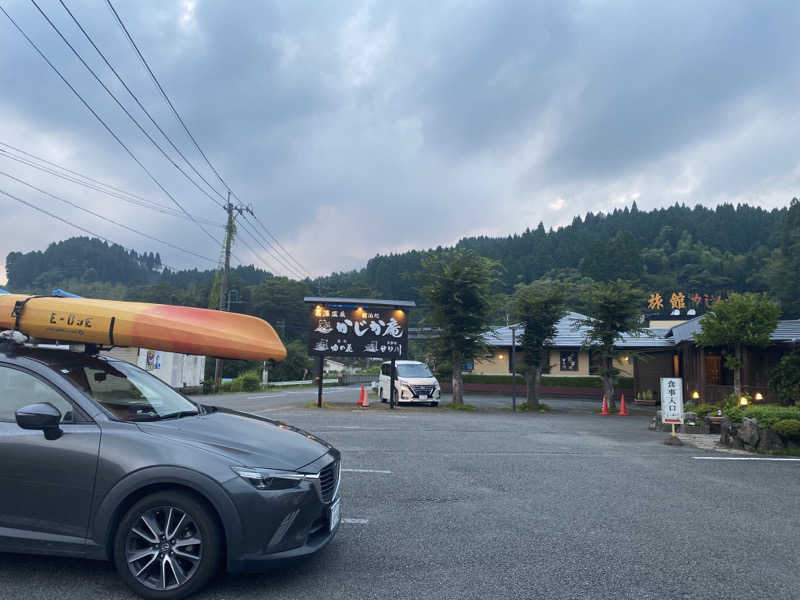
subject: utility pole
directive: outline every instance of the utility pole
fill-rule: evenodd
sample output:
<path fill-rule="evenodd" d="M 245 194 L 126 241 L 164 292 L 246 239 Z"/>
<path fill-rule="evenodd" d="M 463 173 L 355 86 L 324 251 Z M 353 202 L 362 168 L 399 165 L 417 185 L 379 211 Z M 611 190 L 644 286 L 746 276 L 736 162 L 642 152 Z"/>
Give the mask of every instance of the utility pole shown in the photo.
<path fill-rule="evenodd" d="M 234 207 L 230 200 L 230 191 L 227 192 L 227 201 L 225 207 L 227 214 L 224 261 L 219 293 L 219 310 L 224 311 L 228 308 L 227 303 L 228 288 L 229 282 L 231 249 L 233 238 L 235 232 L 234 213 L 235 208 L 241 214 L 242 208 Z M 219 391 L 220 384 L 222 375 L 223 363 L 222 359 L 217 358 L 215 364 L 215 390 Z"/>
<path fill-rule="evenodd" d="M 512 411 L 516 412 L 516 330 L 519 325 L 515 325 L 510 327 L 512 334 L 511 362 L 512 380 Z"/>

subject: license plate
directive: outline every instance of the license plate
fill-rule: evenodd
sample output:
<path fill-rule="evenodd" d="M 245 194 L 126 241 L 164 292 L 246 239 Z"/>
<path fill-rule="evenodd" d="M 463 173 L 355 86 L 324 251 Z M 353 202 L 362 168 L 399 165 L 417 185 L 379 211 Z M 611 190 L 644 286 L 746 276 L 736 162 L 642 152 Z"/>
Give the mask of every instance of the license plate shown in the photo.
<path fill-rule="evenodd" d="M 339 498 L 330 506 L 330 519 L 329 530 L 332 531 L 337 527 L 340 522 L 341 512 L 341 503 Z"/>

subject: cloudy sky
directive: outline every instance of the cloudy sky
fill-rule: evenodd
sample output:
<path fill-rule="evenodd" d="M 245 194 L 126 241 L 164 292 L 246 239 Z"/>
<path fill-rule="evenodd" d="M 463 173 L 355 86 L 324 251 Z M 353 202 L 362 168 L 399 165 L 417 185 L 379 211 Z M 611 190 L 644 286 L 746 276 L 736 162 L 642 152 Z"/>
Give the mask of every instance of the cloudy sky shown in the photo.
<path fill-rule="evenodd" d="M 374 254 L 449 244 L 468 234 L 507 235 L 543 221 L 547 227 L 568 223 L 575 214 L 612 210 L 635 201 L 641 209 L 680 203 L 746 202 L 767 207 L 781 206 L 800 193 L 800 50 L 800 2 L 711 2 L 487 1 L 439 2 L 259 2 L 111 0 L 131 34 L 213 166 L 311 275 L 360 267 Z M 0 12 L 0 141 L 163 206 L 176 206 L 100 124 Z M 213 260 L 206 262 L 99 219 L 0 174 L 0 189 L 130 248 L 160 251 L 165 263 L 178 267 L 213 265 L 221 249 L 191 221 L 127 203 L 9 159 L 10 146 L 0 146 L 0 170 L 83 207 Z M 172 166 L 112 101 L 29 0 L 0 0 L 1 5 L 165 188 L 193 217 L 221 224 L 225 213 Z M 223 189 L 165 104 L 103 0 L 63 1 L 158 123 L 209 183 Z M 12 250 L 29 251 L 81 232 L 0 193 L 0 258 Z M 57 0 L 35 1 L 155 140 L 200 183 L 126 93 Z M 234 254 L 245 263 L 272 263 L 275 273 L 288 272 L 243 231 L 240 238 L 261 255 L 238 243 Z M 208 224 L 210 236 L 221 239 L 220 226 Z"/>

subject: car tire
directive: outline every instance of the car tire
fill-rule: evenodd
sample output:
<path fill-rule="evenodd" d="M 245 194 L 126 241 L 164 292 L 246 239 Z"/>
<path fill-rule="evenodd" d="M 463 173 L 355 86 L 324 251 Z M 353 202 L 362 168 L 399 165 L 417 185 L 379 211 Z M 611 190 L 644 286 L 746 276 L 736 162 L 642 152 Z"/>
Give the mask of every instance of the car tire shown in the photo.
<path fill-rule="evenodd" d="M 121 519 L 114 538 L 114 562 L 121 579 L 139 596 L 151 600 L 178 600 L 198 591 L 217 574 L 222 554 L 222 535 L 217 520 L 208 506 L 193 496 L 184 492 L 167 490 L 146 496 L 135 503 Z"/>
<path fill-rule="evenodd" d="M 438 407 L 439 403 L 438 401 L 433 401 L 435 402 L 431 402 L 428 404 L 432 407 Z"/>
<path fill-rule="evenodd" d="M 383 389 L 381 387 L 380 392 L 380 398 L 382 403 L 387 403 L 388 401 L 389 400 L 385 398 L 383 393 Z"/>

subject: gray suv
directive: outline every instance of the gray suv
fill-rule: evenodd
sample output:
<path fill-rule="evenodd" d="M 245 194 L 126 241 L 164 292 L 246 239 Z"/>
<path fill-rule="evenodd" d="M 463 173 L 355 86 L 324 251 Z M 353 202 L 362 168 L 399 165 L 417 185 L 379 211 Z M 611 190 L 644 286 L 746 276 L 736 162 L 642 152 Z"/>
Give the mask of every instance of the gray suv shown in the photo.
<path fill-rule="evenodd" d="M 127 363 L 89 354 L 0 344 L 0 551 L 73 556 L 113 561 L 122 579 L 141 596 L 154 599 L 181 598 L 202 588 L 223 565 L 230 572 L 259 571 L 280 561 L 309 555 L 323 548 L 333 538 L 340 520 L 340 452 L 312 435 L 285 424 L 234 411 L 193 403 L 150 374 Z"/>

